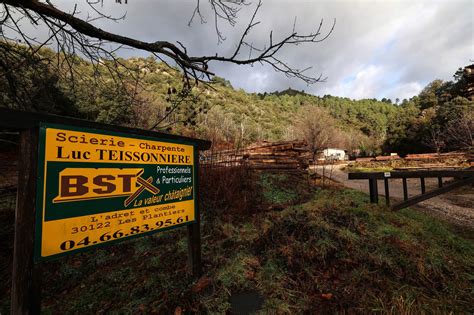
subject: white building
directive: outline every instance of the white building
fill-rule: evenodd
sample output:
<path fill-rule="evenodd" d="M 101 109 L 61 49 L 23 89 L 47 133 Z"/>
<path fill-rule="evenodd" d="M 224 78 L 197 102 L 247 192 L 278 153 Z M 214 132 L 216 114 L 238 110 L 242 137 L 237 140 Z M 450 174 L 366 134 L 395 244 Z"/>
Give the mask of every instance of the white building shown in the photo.
<path fill-rule="evenodd" d="M 325 160 L 346 160 L 347 158 L 345 151 L 343 149 L 331 148 L 327 148 L 323 150 L 323 156 Z"/>

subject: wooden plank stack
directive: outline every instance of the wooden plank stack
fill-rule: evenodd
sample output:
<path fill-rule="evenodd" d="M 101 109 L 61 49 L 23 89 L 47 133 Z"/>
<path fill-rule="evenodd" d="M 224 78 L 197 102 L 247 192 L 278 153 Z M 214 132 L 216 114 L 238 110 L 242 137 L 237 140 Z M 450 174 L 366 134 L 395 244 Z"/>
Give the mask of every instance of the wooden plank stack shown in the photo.
<path fill-rule="evenodd" d="M 296 141 L 262 142 L 251 145 L 239 151 L 233 150 L 229 150 L 213 152 L 208 156 L 204 157 L 201 162 L 202 166 L 223 167 L 228 167 L 244 165 L 249 168 L 255 170 L 296 171 L 307 170 L 311 157 L 311 153 L 304 141 L 294 140 Z"/>
<path fill-rule="evenodd" d="M 375 159 L 377 161 L 387 161 L 400 159 L 401 158 L 397 155 L 392 155 L 388 156 L 376 156 Z"/>
<path fill-rule="evenodd" d="M 360 158 L 356 158 L 356 162 L 370 162 L 375 161 L 375 158 L 371 157 L 362 157 Z"/>
<path fill-rule="evenodd" d="M 264 142 L 252 145 L 246 148 L 243 152 L 243 162 L 250 168 L 260 170 L 306 170 L 309 165 L 309 160 L 311 155 L 306 143 L 303 141 L 282 141 L 278 142 Z"/>
<path fill-rule="evenodd" d="M 443 153 L 439 154 L 435 153 L 411 154 L 409 154 L 404 158 L 407 160 L 435 160 L 444 159 L 455 158 L 464 159 L 468 160 L 469 154 L 465 152 L 446 152 L 448 153 Z"/>

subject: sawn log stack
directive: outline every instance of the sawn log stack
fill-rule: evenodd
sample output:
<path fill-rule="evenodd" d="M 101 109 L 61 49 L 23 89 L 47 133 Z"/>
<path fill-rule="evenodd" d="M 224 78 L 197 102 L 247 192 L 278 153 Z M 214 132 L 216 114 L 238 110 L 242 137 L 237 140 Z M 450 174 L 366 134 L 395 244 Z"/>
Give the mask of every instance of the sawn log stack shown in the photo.
<path fill-rule="evenodd" d="M 252 145 L 242 150 L 237 151 L 233 150 L 229 150 L 214 152 L 207 156 L 203 156 L 202 165 L 211 164 L 214 166 L 220 165 L 224 167 L 244 165 L 252 169 L 259 170 L 269 170 L 292 171 L 306 170 L 309 165 L 311 157 L 311 153 L 304 141 L 282 141 L 278 142 L 263 142 Z"/>

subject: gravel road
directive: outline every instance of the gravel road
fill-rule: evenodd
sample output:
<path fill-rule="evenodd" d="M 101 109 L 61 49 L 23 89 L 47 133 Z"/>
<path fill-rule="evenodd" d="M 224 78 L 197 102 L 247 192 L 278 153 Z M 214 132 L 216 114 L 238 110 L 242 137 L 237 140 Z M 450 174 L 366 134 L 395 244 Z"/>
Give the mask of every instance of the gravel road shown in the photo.
<path fill-rule="evenodd" d="M 442 218 L 456 225 L 469 228 L 474 230 L 474 188 L 470 185 L 430 199 L 420 203 L 413 207 L 431 215 Z M 325 176 L 342 184 L 347 187 L 369 193 L 368 180 L 348 180 L 348 174 L 342 170 L 347 164 L 340 164 L 342 165 L 325 166 L 324 172 Z M 403 188 L 401 179 L 389 179 L 390 187 L 390 198 L 392 203 L 403 200 Z M 421 188 L 419 179 L 407 179 L 409 197 L 416 195 L 421 194 Z M 427 178 L 425 181 L 427 191 L 437 188 L 438 183 L 436 178 L 431 179 Z M 378 181 L 378 187 L 379 195 L 384 197 L 384 185 L 383 181 Z M 323 166 L 319 165 L 311 168 L 321 175 L 323 174 Z M 385 202 L 383 197 L 378 202 Z"/>

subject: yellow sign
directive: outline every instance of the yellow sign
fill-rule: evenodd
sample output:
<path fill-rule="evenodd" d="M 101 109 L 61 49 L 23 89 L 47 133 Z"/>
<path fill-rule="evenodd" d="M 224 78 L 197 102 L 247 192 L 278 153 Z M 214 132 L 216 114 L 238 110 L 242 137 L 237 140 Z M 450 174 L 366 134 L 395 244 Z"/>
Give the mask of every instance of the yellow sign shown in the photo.
<path fill-rule="evenodd" d="M 42 259 L 134 236 L 143 235 L 193 222 L 195 218 L 195 186 L 194 147 L 188 144 L 163 141 L 137 136 L 131 137 L 121 134 L 52 125 L 43 125 L 40 130 L 40 157 L 39 168 L 41 176 L 38 181 L 39 190 L 37 227 L 36 260 Z"/>

